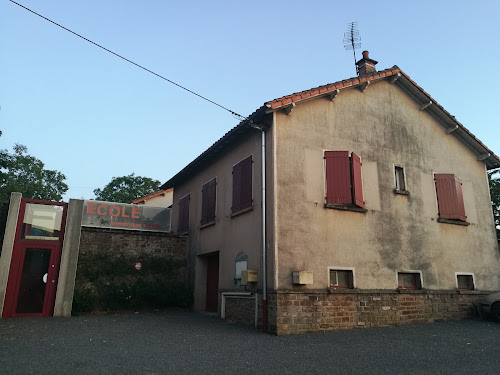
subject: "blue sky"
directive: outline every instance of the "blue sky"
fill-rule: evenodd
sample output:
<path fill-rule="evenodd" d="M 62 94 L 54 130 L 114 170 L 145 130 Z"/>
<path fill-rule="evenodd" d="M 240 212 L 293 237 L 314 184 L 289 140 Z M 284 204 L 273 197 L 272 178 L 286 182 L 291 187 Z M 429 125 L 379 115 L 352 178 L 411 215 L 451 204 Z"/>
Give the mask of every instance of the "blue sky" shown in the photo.
<path fill-rule="evenodd" d="M 372 1 L 197 1 L 183 2 L 165 1 L 89 0 L 85 1 L 19 0 L 21 4 L 109 49 L 238 113 L 247 116 L 266 101 L 292 93 L 355 76 L 352 52 L 343 48 L 343 35 L 349 22 L 357 21 L 362 41 L 362 50 L 369 50 L 379 70 L 397 65 L 494 152 L 500 155 L 500 136 L 497 111 L 500 76 L 494 64 L 500 61 L 498 16 L 500 9 L 499 1 L 479 1 L 473 7 L 469 1 L 420 1 L 416 2 Z M 228 113 L 84 41 L 6 0 L 0 0 L 0 131 L 0 148 L 11 149 L 14 142 L 26 145 L 30 153 L 43 161 L 47 168 L 64 172 L 70 189 L 64 198 L 93 198 L 93 189 L 103 187 L 114 177 L 134 173 L 165 182 L 239 122 Z"/>

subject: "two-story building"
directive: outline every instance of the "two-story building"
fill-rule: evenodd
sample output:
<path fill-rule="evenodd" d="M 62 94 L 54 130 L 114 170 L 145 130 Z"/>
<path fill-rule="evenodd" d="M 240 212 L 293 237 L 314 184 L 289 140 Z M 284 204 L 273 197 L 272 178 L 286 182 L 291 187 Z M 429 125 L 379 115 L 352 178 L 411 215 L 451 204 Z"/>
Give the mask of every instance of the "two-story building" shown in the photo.
<path fill-rule="evenodd" d="M 471 314 L 473 302 L 486 293 L 500 289 L 500 255 L 496 239 L 486 170 L 500 167 L 500 159 L 397 66 L 381 71 L 375 69 L 376 62 L 365 52 L 358 63 L 359 76 L 268 101 L 163 185 L 162 189 L 174 188 L 172 227 L 177 233 L 187 235 L 191 282 L 195 289 L 195 310 L 219 311 L 227 318 L 251 321 L 253 313 L 263 329 L 277 334 L 387 325 L 461 318 Z"/>

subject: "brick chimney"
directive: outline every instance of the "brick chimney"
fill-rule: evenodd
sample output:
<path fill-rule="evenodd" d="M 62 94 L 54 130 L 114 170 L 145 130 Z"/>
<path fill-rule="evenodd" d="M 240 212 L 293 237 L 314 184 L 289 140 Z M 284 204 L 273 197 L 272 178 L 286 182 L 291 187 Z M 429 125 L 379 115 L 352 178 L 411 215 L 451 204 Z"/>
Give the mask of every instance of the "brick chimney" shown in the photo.
<path fill-rule="evenodd" d="M 359 76 L 366 75 L 376 71 L 375 65 L 379 62 L 369 58 L 369 52 L 365 50 L 365 51 L 362 52 L 363 58 L 356 62 L 358 73 Z"/>

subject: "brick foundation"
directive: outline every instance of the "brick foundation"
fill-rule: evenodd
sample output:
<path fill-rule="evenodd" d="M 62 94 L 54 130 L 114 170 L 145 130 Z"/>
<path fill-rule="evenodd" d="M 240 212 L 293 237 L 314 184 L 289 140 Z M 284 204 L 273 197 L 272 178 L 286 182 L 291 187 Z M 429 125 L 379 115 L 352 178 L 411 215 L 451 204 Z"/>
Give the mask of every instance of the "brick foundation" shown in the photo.
<path fill-rule="evenodd" d="M 489 293 L 471 292 L 441 291 L 409 291 L 405 292 L 393 291 L 333 291 L 310 291 L 306 292 L 286 291 L 268 292 L 268 313 L 269 333 L 280 335 L 349 329 L 383 327 L 397 325 L 471 318 L 473 313 L 473 303 Z M 232 321 L 250 325 L 254 324 L 255 309 L 254 300 L 228 299 L 226 303 L 226 319 Z M 259 294 L 258 305 L 258 327 L 262 329 L 262 302 Z"/>
<path fill-rule="evenodd" d="M 285 291 L 274 293 L 269 295 L 270 332 L 278 335 L 357 328 L 380 327 L 403 324 L 465 319 L 472 316 L 473 309 L 472 304 L 484 295 L 476 292 L 460 293 L 453 291 L 430 291 L 400 292 L 396 291 L 364 292 L 304 292 Z"/>

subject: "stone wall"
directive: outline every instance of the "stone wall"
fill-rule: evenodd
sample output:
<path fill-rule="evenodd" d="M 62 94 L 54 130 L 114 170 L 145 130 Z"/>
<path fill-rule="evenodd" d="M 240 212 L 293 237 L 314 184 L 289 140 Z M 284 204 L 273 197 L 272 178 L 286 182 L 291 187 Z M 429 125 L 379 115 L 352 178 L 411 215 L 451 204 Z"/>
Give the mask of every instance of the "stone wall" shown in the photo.
<path fill-rule="evenodd" d="M 75 284 L 75 292 L 73 302 L 73 313 L 115 310 L 139 310 L 160 309 L 170 307 L 190 307 L 192 303 L 192 291 L 187 282 L 186 239 L 164 233 L 101 229 L 84 227 L 81 232 L 81 236 Z"/>
<path fill-rule="evenodd" d="M 139 255 L 144 254 L 156 254 L 167 255 L 177 259 L 186 259 L 186 253 L 187 247 L 185 238 L 169 234 L 156 232 L 116 230 L 82 227 L 80 243 L 80 256 L 86 252 L 106 252 L 112 254 Z"/>
<path fill-rule="evenodd" d="M 297 292 L 286 291 L 269 294 L 269 328 L 270 332 L 278 335 L 347 329 L 377 327 L 414 323 L 432 322 L 448 320 L 457 320 L 472 317 L 474 302 L 482 298 L 483 294 L 475 292 L 431 291 L 400 292 L 396 291 L 336 292 Z"/>
<path fill-rule="evenodd" d="M 237 323 L 254 326 L 255 324 L 255 298 L 232 298 L 228 297 L 226 300 L 225 312 L 226 314 L 226 320 Z"/>

